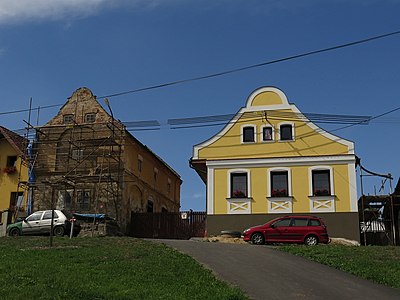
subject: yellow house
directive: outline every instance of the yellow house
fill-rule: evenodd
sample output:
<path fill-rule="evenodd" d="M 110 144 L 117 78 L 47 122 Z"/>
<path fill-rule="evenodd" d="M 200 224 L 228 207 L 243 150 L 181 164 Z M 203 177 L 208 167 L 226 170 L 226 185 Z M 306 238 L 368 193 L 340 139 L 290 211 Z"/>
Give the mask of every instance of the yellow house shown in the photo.
<path fill-rule="evenodd" d="M 263 87 L 253 92 L 247 100 L 246 104 L 220 132 L 205 142 L 194 146 L 191 164 L 205 183 L 207 188 L 207 234 L 212 235 L 218 234 L 223 230 L 242 230 L 251 226 L 262 224 L 276 217 L 293 214 L 318 216 L 324 219 L 328 227 L 329 234 L 334 237 L 344 237 L 359 241 L 359 230 L 356 185 L 354 144 L 321 129 L 304 116 L 294 104 L 289 104 L 286 95 L 279 89 L 272 87 Z"/>
<path fill-rule="evenodd" d="M 28 166 L 23 162 L 26 144 L 24 138 L 4 127 L 0 126 L 0 216 L 4 210 L 9 210 L 14 217 L 20 213 L 24 213 L 26 206 L 27 193 L 21 184 L 28 181 Z M 0 223 L 8 221 L 0 218 Z"/>

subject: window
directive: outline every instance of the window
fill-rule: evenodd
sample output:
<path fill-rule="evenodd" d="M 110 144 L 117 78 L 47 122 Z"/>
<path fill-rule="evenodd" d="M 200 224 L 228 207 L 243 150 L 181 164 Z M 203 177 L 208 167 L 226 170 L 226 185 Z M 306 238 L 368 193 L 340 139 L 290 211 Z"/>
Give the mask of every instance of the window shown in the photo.
<path fill-rule="evenodd" d="M 269 126 L 267 126 L 262 128 L 262 141 L 272 141 L 273 139 L 273 128 Z"/>
<path fill-rule="evenodd" d="M 71 114 L 67 114 L 63 116 L 63 123 L 66 124 L 72 124 L 74 121 L 74 116 Z"/>
<path fill-rule="evenodd" d="M 7 165 L 5 166 L 10 167 L 15 167 L 16 165 L 17 160 L 17 156 L 8 156 L 7 159 Z"/>
<path fill-rule="evenodd" d="M 331 195 L 330 180 L 330 170 L 312 170 L 312 190 L 313 196 L 326 196 Z"/>
<path fill-rule="evenodd" d="M 88 191 L 78 191 L 77 194 L 77 204 L 78 208 L 82 209 L 83 210 L 87 210 L 89 209 L 90 197 L 90 192 Z"/>
<path fill-rule="evenodd" d="M 255 142 L 255 128 L 252 126 L 245 126 L 247 127 L 243 127 L 243 142 Z"/>
<path fill-rule="evenodd" d="M 289 140 L 293 140 L 293 126 L 289 124 L 285 124 L 280 126 L 280 140 L 284 140 L 282 141 Z"/>
<path fill-rule="evenodd" d="M 308 219 L 300 218 L 293 218 L 292 221 L 291 226 L 297 227 L 308 226 L 308 221 L 309 221 Z"/>
<path fill-rule="evenodd" d="M 151 202 L 150 199 L 147 204 L 147 212 L 152 213 L 154 208 L 154 204 L 152 200 Z"/>
<path fill-rule="evenodd" d="M 231 173 L 231 184 L 230 197 L 233 198 L 244 198 L 248 197 L 247 178 L 247 173 Z"/>
<path fill-rule="evenodd" d="M 289 218 L 284 218 L 286 219 L 282 219 L 278 221 L 273 224 L 275 228 L 276 227 L 288 227 L 290 225 L 291 221 L 291 219 Z"/>
<path fill-rule="evenodd" d="M 48 219 L 52 219 L 52 211 L 47 211 L 44 213 L 43 220 Z M 57 215 L 56 211 L 54 211 L 54 219 L 57 218 L 59 218 L 58 213 Z"/>
<path fill-rule="evenodd" d="M 139 155 L 138 158 L 138 172 L 142 172 L 143 164 L 143 157 Z"/>
<path fill-rule="evenodd" d="M 154 181 L 157 181 L 158 177 L 158 169 L 156 168 L 154 168 L 154 172 L 153 177 L 154 175 Z"/>
<path fill-rule="evenodd" d="M 41 218 L 43 212 L 41 211 L 39 212 L 37 212 L 33 214 L 26 219 L 26 221 L 30 222 L 33 221 L 39 221 Z"/>
<path fill-rule="evenodd" d="M 288 180 L 288 172 L 286 171 L 275 171 L 270 173 L 271 179 L 271 197 L 288 197 L 289 195 Z"/>
<path fill-rule="evenodd" d="M 96 114 L 94 113 L 87 113 L 85 116 L 85 123 L 94 123 L 96 118 Z"/>
<path fill-rule="evenodd" d="M 84 155 L 83 156 L 84 152 L 83 154 L 83 149 L 73 149 L 72 152 L 72 157 L 73 159 L 78 161 L 82 160 Z"/>
<path fill-rule="evenodd" d="M 164 207 L 162 207 L 161 211 L 162 213 L 166 213 L 169 211 Z"/>
<path fill-rule="evenodd" d="M 319 220 L 314 219 L 310 219 L 309 226 L 321 226 L 321 224 Z"/>
<path fill-rule="evenodd" d="M 171 179 L 168 178 L 167 187 L 167 192 L 170 193 L 171 191 Z"/>
<path fill-rule="evenodd" d="M 14 209 L 16 207 L 21 207 L 23 204 L 23 192 L 11 192 L 10 197 L 10 202 L 9 207 L 10 209 Z"/>

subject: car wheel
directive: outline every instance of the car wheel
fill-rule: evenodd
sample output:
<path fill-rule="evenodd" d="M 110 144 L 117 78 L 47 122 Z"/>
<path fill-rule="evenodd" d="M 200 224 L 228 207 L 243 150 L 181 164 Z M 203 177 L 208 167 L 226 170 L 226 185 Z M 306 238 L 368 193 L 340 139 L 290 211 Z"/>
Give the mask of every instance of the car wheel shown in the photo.
<path fill-rule="evenodd" d="M 9 235 L 10 236 L 17 237 L 15 236 L 20 236 L 21 234 L 19 229 L 18 228 L 14 228 L 10 230 Z"/>
<path fill-rule="evenodd" d="M 265 243 L 265 241 L 264 236 L 260 233 L 257 232 L 255 233 L 251 236 L 251 240 L 253 244 L 257 245 L 261 245 Z"/>
<path fill-rule="evenodd" d="M 65 232 L 64 227 L 60 226 L 58 226 L 54 228 L 53 232 L 55 236 L 63 236 Z"/>
<path fill-rule="evenodd" d="M 313 246 L 318 244 L 318 238 L 314 235 L 310 235 L 306 237 L 304 241 L 305 245 L 309 246 Z"/>

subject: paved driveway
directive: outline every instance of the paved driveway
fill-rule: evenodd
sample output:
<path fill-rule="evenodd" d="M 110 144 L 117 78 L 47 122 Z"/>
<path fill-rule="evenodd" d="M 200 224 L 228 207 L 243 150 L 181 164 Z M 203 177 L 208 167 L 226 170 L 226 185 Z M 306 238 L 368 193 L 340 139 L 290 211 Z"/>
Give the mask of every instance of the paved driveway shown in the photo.
<path fill-rule="evenodd" d="M 165 244 L 191 256 L 206 267 L 214 271 L 217 277 L 238 286 L 249 296 L 254 299 L 322 299 L 326 300 L 335 299 L 368 299 L 381 300 L 400 299 L 400 290 L 394 289 L 368 281 L 320 264 L 286 253 L 278 251 L 269 246 L 256 246 L 248 244 L 234 244 L 179 240 L 153 240 Z"/>

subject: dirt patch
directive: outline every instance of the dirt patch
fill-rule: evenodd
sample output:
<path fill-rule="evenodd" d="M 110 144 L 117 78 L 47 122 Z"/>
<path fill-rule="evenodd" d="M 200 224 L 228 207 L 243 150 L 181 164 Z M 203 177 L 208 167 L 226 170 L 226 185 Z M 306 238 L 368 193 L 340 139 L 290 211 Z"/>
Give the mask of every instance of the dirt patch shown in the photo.
<path fill-rule="evenodd" d="M 217 242 L 226 243 L 243 244 L 247 244 L 247 242 L 243 241 L 243 239 L 242 238 L 220 235 L 221 236 L 216 236 L 208 237 L 204 238 L 203 241 L 208 242 Z"/>

